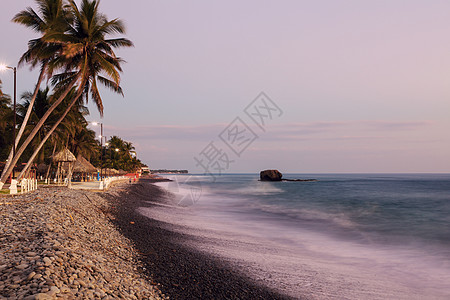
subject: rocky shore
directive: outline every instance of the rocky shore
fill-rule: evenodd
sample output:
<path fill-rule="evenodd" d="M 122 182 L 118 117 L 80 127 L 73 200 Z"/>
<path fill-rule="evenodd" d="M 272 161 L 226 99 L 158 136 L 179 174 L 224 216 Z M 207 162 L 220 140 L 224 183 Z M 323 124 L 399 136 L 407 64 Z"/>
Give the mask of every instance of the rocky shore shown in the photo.
<path fill-rule="evenodd" d="M 142 272 L 142 264 L 139 260 L 140 255 L 133 246 L 132 242 L 123 236 L 113 224 L 115 218 L 110 212 L 114 207 L 99 193 L 82 191 L 56 188 L 41 188 L 26 195 L 8 196 L 0 197 L 0 299 L 166 299 L 152 278 Z"/>

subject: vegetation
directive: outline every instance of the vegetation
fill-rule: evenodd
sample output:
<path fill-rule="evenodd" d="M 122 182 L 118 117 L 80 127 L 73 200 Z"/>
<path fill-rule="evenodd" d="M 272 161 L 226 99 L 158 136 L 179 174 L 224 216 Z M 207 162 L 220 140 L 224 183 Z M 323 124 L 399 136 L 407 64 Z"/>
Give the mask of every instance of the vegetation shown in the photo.
<path fill-rule="evenodd" d="M 121 169 L 129 172 L 133 172 L 137 169 L 144 165 L 137 159 L 135 149 L 132 143 L 128 142 L 117 136 L 111 137 L 101 151 L 101 146 L 95 132 L 88 127 L 89 123 L 85 118 L 90 115 L 88 109 L 80 101 L 70 112 L 54 132 L 34 160 L 35 164 L 50 164 L 52 154 L 67 148 L 76 156 L 81 155 L 91 162 L 94 166 L 106 168 Z M 12 144 L 12 121 L 13 111 L 10 99 L 8 95 L 3 94 L 0 97 L 0 140 L 1 146 L 0 161 L 5 161 Z M 39 90 L 31 111 L 29 122 L 25 127 L 24 134 L 26 137 L 39 120 L 45 111 L 51 104 L 53 98 L 48 87 L 43 90 Z M 71 96 L 69 95 L 66 100 L 47 120 L 38 132 L 22 158 L 24 162 L 29 160 L 35 149 L 49 130 L 64 111 Z M 17 118 L 19 126 L 23 121 L 23 117 L 30 105 L 30 97 L 32 96 L 30 92 L 27 92 L 22 95 L 22 101 L 17 106 Z"/>
<path fill-rule="evenodd" d="M 105 163 L 104 167 L 109 168 L 128 171 L 136 169 L 144 166 L 136 156 L 136 152 L 134 151 L 134 147 L 131 142 L 127 142 L 116 136 L 114 136 L 107 142 L 107 146 L 104 150 L 104 159 Z"/>
<path fill-rule="evenodd" d="M 7 121 L 12 120 L 13 116 L 13 112 L 11 108 L 11 100 L 10 96 L 3 93 L 2 90 L 2 84 L 0 80 L 0 161 L 5 161 L 8 155 L 9 145 L 12 145 L 12 134 L 11 136 L 13 122 L 9 122 Z"/>
<path fill-rule="evenodd" d="M 76 155 L 81 155 L 99 167 L 110 167 L 127 171 L 134 171 L 142 165 L 137 158 L 132 144 L 117 137 L 112 137 L 108 145 L 102 149 L 95 137 L 95 132 L 89 129 L 86 117 L 90 113 L 85 105 L 90 97 L 96 105 L 101 115 L 103 115 L 103 103 L 99 88 L 101 84 L 112 91 L 124 95 L 120 85 L 120 75 L 123 60 L 115 55 L 114 49 L 122 47 L 132 47 L 132 42 L 124 38 L 108 38 L 111 35 L 124 33 L 124 24 L 118 19 L 108 20 L 106 16 L 99 11 L 99 0 L 81 0 L 80 6 L 73 0 L 35 0 L 38 10 L 29 7 L 17 14 L 12 20 L 38 33 L 39 37 L 28 42 L 28 50 L 20 57 L 19 65 L 28 64 L 33 68 L 40 67 L 40 73 L 34 91 L 25 93 L 17 109 L 17 120 L 20 128 L 16 138 L 16 155 L 12 158 L 12 121 L 14 114 L 11 108 L 10 97 L 0 92 L 0 161 L 7 161 L 0 180 L 0 186 L 5 182 L 12 170 L 14 164 L 27 162 L 27 169 L 34 163 L 48 163 L 53 152 L 67 148 Z M 119 149 L 110 155 L 108 160 L 102 160 L 110 151 L 112 147 Z M 44 88 L 40 86 L 46 77 L 51 85 Z"/>

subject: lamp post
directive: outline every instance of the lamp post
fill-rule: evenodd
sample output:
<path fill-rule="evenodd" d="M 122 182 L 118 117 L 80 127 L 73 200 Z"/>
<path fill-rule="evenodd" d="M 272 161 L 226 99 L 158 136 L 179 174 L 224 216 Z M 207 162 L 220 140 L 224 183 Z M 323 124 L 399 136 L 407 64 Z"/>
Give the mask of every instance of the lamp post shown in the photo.
<path fill-rule="evenodd" d="M 13 70 L 14 76 L 14 91 L 13 110 L 14 111 L 13 118 L 13 158 L 15 157 L 16 147 L 16 103 L 17 83 L 17 79 L 16 81 L 17 75 L 16 77 L 17 72 L 17 68 L 4 65 L 0 65 L 0 70 L 4 70 L 8 69 Z M 13 166 L 12 178 L 16 177 L 15 176 L 14 171 L 15 168 Z"/>
<path fill-rule="evenodd" d="M 109 143 L 106 140 L 106 136 L 105 138 L 105 148 L 109 148 L 109 150 L 110 151 L 108 151 L 110 155 L 109 156 L 110 162 L 108 163 L 111 163 L 112 157 L 111 153 L 111 149 L 109 147 Z M 110 173 L 109 169 L 111 168 L 106 168 L 106 175 L 109 179 L 110 175 Z"/>

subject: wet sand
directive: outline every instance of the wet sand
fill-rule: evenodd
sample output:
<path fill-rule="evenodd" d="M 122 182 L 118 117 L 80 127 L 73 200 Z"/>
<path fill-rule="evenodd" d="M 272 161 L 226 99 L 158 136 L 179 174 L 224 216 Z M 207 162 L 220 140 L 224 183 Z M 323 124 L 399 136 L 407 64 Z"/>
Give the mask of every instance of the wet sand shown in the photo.
<path fill-rule="evenodd" d="M 114 188 L 103 195 L 110 203 L 113 208 L 112 212 L 115 216 L 115 224 L 123 235 L 133 242 L 134 246 L 140 253 L 140 257 L 144 266 L 142 270 L 152 278 L 163 293 L 173 299 L 294 299 L 257 282 L 232 266 L 225 259 L 199 251 L 189 245 L 193 237 L 180 232 L 181 228 L 175 225 L 146 217 L 139 213 L 139 209 L 165 206 L 175 211 L 181 208 L 173 207 L 164 190 L 152 184 L 153 180 L 147 179 L 141 179 L 139 183 Z"/>

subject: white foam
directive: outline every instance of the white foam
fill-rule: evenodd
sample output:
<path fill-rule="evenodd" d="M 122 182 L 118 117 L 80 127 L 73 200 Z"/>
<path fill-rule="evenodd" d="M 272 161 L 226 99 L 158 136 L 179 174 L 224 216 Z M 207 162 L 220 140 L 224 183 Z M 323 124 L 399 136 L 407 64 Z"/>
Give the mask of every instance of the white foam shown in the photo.
<path fill-rule="evenodd" d="M 272 195 L 276 194 L 284 192 L 283 191 L 283 190 L 274 186 L 272 183 L 268 182 L 264 182 L 256 181 L 249 185 L 249 186 L 241 188 L 234 190 L 234 193 L 246 195 Z"/>
<path fill-rule="evenodd" d="M 213 196 L 206 190 L 203 199 L 197 204 L 186 209 L 179 210 L 163 207 L 140 208 L 140 212 L 147 217 L 171 224 L 177 225 L 176 230 L 185 234 L 196 236 L 193 240 L 181 241 L 185 245 L 215 256 L 219 256 L 255 280 L 281 292 L 296 297 L 303 296 L 314 299 L 450 299 L 450 266 L 441 260 L 415 246 L 396 246 L 384 247 L 345 241 L 301 228 L 271 223 L 270 220 L 255 219 L 245 215 L 240 217 L 219 209 L 218 206 L 207 206 Z M 329 219 L 330 215 L 313 211 L 303 211 L 304 214 L 315 214 L 315 218 Z M 341 217 L 336 221 L 341 226 L 353 226 L 346 223 L 346 217 Z M 189 189 L 182 185 L 178 192 L 181 195 L 189 193 Z M 198 237 L 204 238 L 199 241 Z"/>

